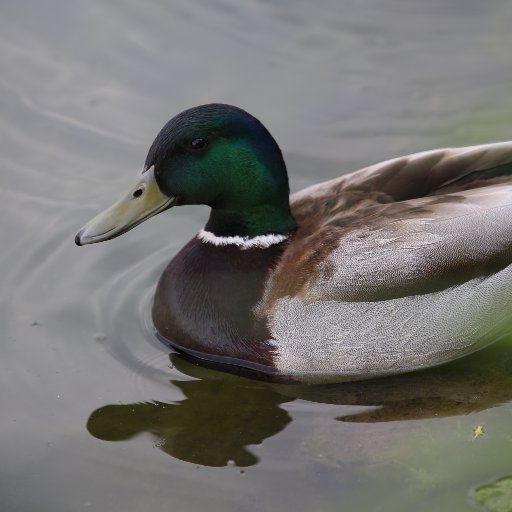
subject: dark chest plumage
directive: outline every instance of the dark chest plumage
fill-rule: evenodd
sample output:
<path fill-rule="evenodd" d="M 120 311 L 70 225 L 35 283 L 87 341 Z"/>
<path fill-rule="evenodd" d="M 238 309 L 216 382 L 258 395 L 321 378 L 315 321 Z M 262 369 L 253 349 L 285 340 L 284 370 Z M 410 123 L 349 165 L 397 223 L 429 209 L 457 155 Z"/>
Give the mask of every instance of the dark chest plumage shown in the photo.
<path fill-rule="evenodd" d="M 261 299 L 268 274 L 276 264 L 283 250 L 284 242 L 265 249 L 254 248 L 243 250 L 236 246 L 216 246 L 194 238 L 171 261 L 161 277 L 156 291 L 153 309 L 153 321 L 158 332 L 174 347 L 197 356 L 213 357 L 222 362 L 236 363 L 236 360 L 252 363 L 256 368 L 262 365 L 267 368 L 273 368 L 272 341 L 265 319 L 254 314 L 254 308 Z"/>

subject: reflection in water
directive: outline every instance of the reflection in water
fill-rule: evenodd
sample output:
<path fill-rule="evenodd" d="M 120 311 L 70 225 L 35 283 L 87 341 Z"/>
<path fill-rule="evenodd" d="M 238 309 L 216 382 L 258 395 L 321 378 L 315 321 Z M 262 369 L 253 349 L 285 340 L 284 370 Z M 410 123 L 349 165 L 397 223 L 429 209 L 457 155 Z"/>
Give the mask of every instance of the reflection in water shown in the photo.
<path fill-rule="evenodd" d="M 262 385 L 241 379 L 229 377 L 223 380 L 171 381 L 187 398 L 179 403 L 164 403 L 160 402 L 122 405 L 109 405 L 96 410 L 90 416 L 87 427 L 92 435 L 103 440 L 118 441 L 125 440 L 145 431 L 158 438 L 158 447 L 173 457 L 186 461 L 207 466 L 226 466 L 231 460 L 238 466 L 250 466 L 258 463 L 258 458 L 247 449 L 248 445 L 259 444 L 284 429 L 291 420 L 290 415 L 278 405 L 291 400 Z"/>
<path fill-rule="evenodd" d="M 200 380 L 170 382 L 181 390 L 186 398 L 178 403 L 164 403 L 160 402 L 122 405 L 109 405 L 96 410 L 90 416 L 87 427 L 92 435 L 103 440 L 117 441 L 126 440 L 140 433 L 150 433 L 158 438 L 159 448 L 173 457 L 190 462 L 207 466 L 225 466 L 231 460 L 238 466 L 249 466 L 258 463 L 258 458 L 246 447 L 259 443 L 281 431 L 291 422 L 290 416 L 279 405 L 298 399 L 329 404 L 371 406 L 370 410 L 354 414 L 339 415 L 339 409 L 333 411 L 333 417 L 341 421 L 371 423 L 453 416 L 482 410 L 512 400 L 512 359 L 511 340 L 504 340 L 485 350 L 445 366 L 411 374 L 369 381 L 315 386 L 270 384 L 233 376 L 195 365 L 177 354 L 171 354 L 171 360 L 178 371 Z"/>
<path fill-rule="evenodd" d="M 461 415 L 483 410 L 512 400 L 512 339 L 505 339 L 484 350 L 446 365 L 424 371 L 369 381 L 347 383 L 343 385 L 312 387 L 301 390 L 300 398 L 312 401 L 335 404 L 374 406 L 369 410 L 339 416 L 335 419 L 346 422 L 369 423 L 437 418 Z"/>

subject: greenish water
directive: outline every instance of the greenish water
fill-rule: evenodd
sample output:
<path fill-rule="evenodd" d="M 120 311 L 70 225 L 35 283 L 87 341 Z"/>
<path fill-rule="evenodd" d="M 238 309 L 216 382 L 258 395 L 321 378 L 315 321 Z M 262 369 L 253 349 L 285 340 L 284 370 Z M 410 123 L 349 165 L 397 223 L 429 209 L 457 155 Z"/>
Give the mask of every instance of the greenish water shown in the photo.
<path fill-rule="evenodd" d="M 120 194 L 140 169 L 153 136 L 170 116 L 187 107 L 214 100 L 237 104 L 260 118 L 282 144 L 293 190 L 393 156 L 436 147 L 512 139 L 512 103 L 510 99 L 512 4 L 508 1 L 442 0 L 322 1 L 134 1 L 23 0 L 0 4 L 0 266 L 0 320 L 2 324 L 0 370 L 0 510 L 66 512 L 83 510 L 272 511 L 278 510 L 357 511 L 466 511 L 483 507 L 482 496 L 491 495 L 496 502 L 508 499 L 505 477 L 512 475 L 512 340 L 503 340 L 484 351 L 440 369 L 372 382 L 312 387 L 268 384 L 198 367 L 169 353 L 150 333 L 147 320 L 153 289 L 167 261 L 201 228 L 208 211 L 201 207 L 180 207 L 163 214 L 115 241 L 79 249 L 72 242 L 78 227 Z M 480 425 L 485 433 L 475 438 L 474 429 Z"/>

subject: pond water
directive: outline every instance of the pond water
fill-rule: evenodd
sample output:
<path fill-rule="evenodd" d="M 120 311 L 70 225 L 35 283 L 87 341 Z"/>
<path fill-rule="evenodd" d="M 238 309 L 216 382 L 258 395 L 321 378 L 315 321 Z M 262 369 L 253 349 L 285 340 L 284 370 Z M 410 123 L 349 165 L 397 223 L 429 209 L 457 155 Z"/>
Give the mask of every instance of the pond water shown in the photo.
<path fill-rule="evenodd" d="M 0 3 L 0 266 L 1 335 L 0 510 L 66 512 L 86 510 L 267 511 L 283 510 L 352 511 L 467 510 L 478 506 L 474 490 L 512 475 L 512 340 L 505 339 L 482 352 L 440 369 L 369 382 L 312 387 L 268 384 L 198 367 L 171 353 L 153 337 L 147 323 L 154 285 L 168 260 L 200 229 L 208 213 L 204 207 L 178 207 L 111 242 L 78 249 L 72 242 L 77 229 L 120 194 L 139 171 L 153 137 L 167 119 L 187 107 L 215 100 L 242 106 L 263 121 L 283 147 L 293 190 L 387 158 L 430 148 L 512 139 L 511 79 L 512 5 L 508 0 L 381 0 L 316 1 L 256 0 L 123 1 L 23 0 Z"/>

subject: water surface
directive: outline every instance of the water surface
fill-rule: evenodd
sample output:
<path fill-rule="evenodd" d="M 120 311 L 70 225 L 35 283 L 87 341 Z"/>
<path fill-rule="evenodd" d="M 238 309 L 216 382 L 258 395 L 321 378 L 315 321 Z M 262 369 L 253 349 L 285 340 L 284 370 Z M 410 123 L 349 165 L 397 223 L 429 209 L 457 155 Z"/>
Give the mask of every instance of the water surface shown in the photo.
<path fill-rule="evenodd" d="M 174 208 L 115 241 L 83 248 L 74 247 L 73 235 L 89 218 L 117 197 L 140 169 L 154 135 L 168 118 L 186 107 L 214 100 L 240 105 L 261 119 L 280 142 L 287 161 L 293 190 L 393 156 L 438 147 L 512 139 L 511 79 L 512 5 L 504 0 L 434 0 L 333 1 L 134 1 L 22 0 L 0 4 L 0 234 L 2 356 L 0 360 L 1 447 L 0 500 L 2 511 L 68 512 L 81 510 L 168 511 L 366 510 L 377 511 L 468 510 L 476 488 L 512 474 L 512 343 L 509 339 L 449 366 L 415 374 L 366 383 L 309 387 L 268 384 L 198 367 L 170 353 L 152 337 L 147 321 L 153 289 L 166 263 L 201 227 L 208 213 L 204 207 Z M 473 440 L 476 426 L 483 426 L 485 434 Z"/>

